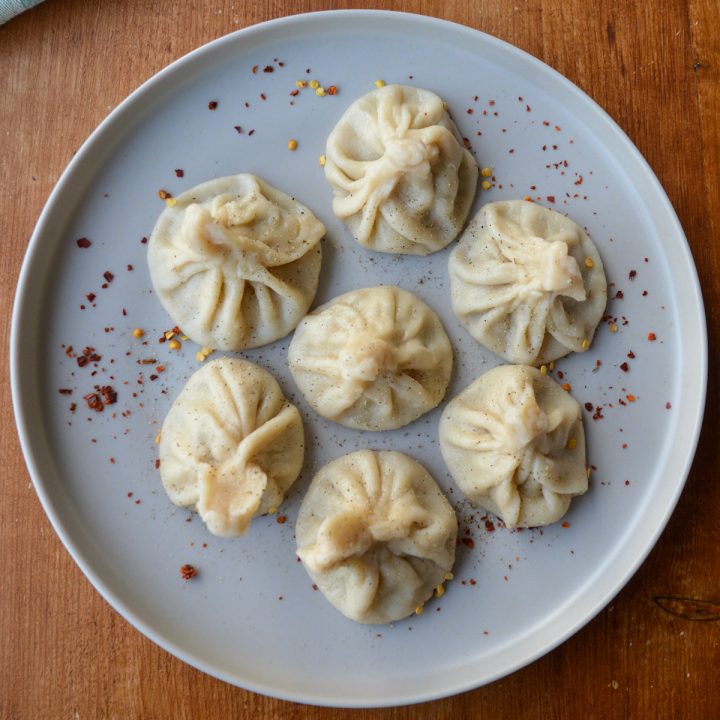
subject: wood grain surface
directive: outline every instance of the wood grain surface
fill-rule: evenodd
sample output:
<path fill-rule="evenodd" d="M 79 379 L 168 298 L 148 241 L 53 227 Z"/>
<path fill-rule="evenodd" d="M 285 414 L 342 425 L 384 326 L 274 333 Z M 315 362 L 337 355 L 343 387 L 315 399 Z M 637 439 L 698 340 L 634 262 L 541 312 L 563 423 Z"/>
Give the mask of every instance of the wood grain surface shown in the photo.
<path fill-rule="evenodd" d="M 720 5 L 717 0 L 650 0 L 646 2 L 565 0 L 401 0 L 369 3 L 365 7 L 403 10 L 445 18 L 488 32 L 525 49 L 560 71 L 602 105 L 635 142 L 662 182 L 682 222 L 696 260 L 705 297 L 710 341 L 710 377 L 705 427 L 689 482 L 669 525 L 644 565 L 609 607 L 557 650 L 509 677 L 464 695 L 418 706 L 372 711 L 345 711 L 301 706 L 256 695 L 222 683 L 189 667 L 145 639 L 108 606 L 79 571 L 50 526 L 32 489 L 10 417 L 9 369 L 3 363 L 1 401 L 8 414 L 0 429 L 2 455 L 0 498 L 0 718 L 42 719 L 103 718 L 332 718 L 346 715 L 373 718 L 720 718 L 720 502 L 717 382 L 714 354 L 720 329 Z M 320 0 L 278 0 L 185 2 L 50 0 L 0 27 L 0 218 L 5 247 L 0 255 L 2 302 L 0 325 L 7 348 L 13 297 L 19 269 L 32 229 L 52 187 L 77 148 L 111 108 L 155 72 L 192 49 L 235 29 L 286 14 L 354 6 Z"/>

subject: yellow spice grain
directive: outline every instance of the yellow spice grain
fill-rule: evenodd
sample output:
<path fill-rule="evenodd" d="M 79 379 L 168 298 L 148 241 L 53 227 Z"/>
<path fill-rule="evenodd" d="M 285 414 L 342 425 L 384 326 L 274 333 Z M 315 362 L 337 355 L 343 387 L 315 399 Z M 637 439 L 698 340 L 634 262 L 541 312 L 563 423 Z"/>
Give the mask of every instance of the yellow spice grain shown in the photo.
<path fill-rule="evenodd" d="M 134 336 L 137 340 L 143 337 L 145 333 L 143 329 L 141 328 L 135 328 L 132 332 L 133 338 Z"/>
<path fill-rule="evenodd" d="M 290 139 L 287 144 L 288 149 L 291 151 L 295 151 L 298 147 L 298 143 L 296 139 Z"/>

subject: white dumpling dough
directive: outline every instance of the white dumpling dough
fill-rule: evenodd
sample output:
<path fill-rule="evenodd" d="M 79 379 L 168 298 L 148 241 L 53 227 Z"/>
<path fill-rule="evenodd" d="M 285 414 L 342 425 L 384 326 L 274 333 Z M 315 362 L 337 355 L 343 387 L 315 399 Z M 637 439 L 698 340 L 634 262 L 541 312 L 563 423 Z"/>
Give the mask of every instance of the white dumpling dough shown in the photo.
<path fill-rule="evenodd" d="M 452 369 L 452 349 L 442 324 L 436 314 L 414 294 L 397 287 L 388 286 L 362 289 L 345 294 L 316 309 L 299 324 L 289 348 L 289 367 L 297 384 L 308 403 L 322 416 L 351 428 L 376 431 L 402 427 L 438 405 L 444 396 Z"/>
<path fill-rule="evenodd" d="M 326 230 L 309 209 L 253 175 L 240 174 L 208 181 L 189 190 L 175 198 L 175 204 L 162 212 L 150 238 L 148 256 L 151 279 L 158 298 L 177 326 L 196 343 L 213 349 L 236 350 L 264 345 L 287 335 L 306 313 L 316 293 L 321 263 L 320 241 Z"/>
<path fill-rule="evenodd" d="M 314 478 L 301 506 L 296 527 L 298 554 L 310 576 L 331 604 L 347 617 L 358 622 L 379 624 L 396 621 L 411 614 L 425 603 L 453 566 L 456 546 L 457 524 L 455 513 L 433 478 L 419 463 L 399 452 L 363 450 L 343 456 L 323 467 Z"/>
<path fill-rule="evenodd" d="M 554 523 L 566 513 L 573 497 L 585 493 L 588 488 L 584 431 L 579 403 L 548 376 L 530 366 L 500 366 L 485 373 L 448 404 L 441 418 L 439 431 L 442 454 L 457 485 L 472 502 L 501 518 L 508 527 L 532 527 Z"/>
<path fill-rule="evenodd" d="M 511 363 L 538 365 L 561 357 L 573 351 L 582 352 L 588 349 L 607 304 L 607 285 L 602 262 L 595 246 L 585 232 L 574 222 L 561 214 L 528 201 L 518 200 L 485 204 L 469 224 L 449 259 L 452 306 L 458 318 L 476 340 Z"/>
<path fill-rule="evenodd" d="M 287 491 L 299 475 L 304 458 L 304 432 L 298 409 L 286 400 L 275 378 L 267 371 L 248 361 L 231 358 L 220 358 L 210 362 L 193 374 L 173 404 L 162 426 L 159 449 L 161 479 L 170 499 L 175 505 L 195 508 L 211 533 L 228 537 L 241 535 L 247 530 L 253 517 L 271 511 L 281 503 Z"/>
<path fill-rule="evenodd" d="M 361 245 L 381 252 L 425 255 L 445 248 L 461 231 L 473 203 L 478 177 L 478 167 L 439 97 L 430 91 L 403 85 L 387 85 L 360 98 L 351 105 L 341 118 L 327 140 L 325 174 L 334 191 L 333 209 L 336 216 L 345 222 Z"/>

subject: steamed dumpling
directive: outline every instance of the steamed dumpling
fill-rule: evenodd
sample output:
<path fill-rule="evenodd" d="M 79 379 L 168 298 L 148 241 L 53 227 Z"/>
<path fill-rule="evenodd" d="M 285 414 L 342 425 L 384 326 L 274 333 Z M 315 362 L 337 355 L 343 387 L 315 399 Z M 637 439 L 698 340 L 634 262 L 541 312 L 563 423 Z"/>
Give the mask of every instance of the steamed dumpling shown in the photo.
<path fill-rule="evenodd" d="M 436 406 L 444 396 L 452 370 L 452 352 L 449 340 L 437 315 L 415 295 L 398 287 L 376 287 L 358 290 L 345 294 L 318 308 L 301 322 L 289 347 L 289 367 L 298 386 L 309 404 L 322 416 L 351 428 L 370 430 L 385 430 L 405 426 Z"/>
<path fill-rule="evenodd" d="M 333 209 L 336 216 L 345 222 L 361 245 L 382 252 L 426 255 L 443 249 L 460 233 L 470 210 L 477 184 L 478 167 L 449 116 L 441 99 L 430 91 L 402 85 L 388 85 L 372 92 L 355 101 L 342 116 L 327 140 L 325 174 L 334 191 Z"/>
<path fill-rule="evenodd" d="M 500 366 L 485 373 L 447 405 L 440 422 L 440 447 L 447 465 L 458 486 L 473 503 L 500 517 L 508 527 L 540 526 L 555 522 L 567 512 L 572 498 L 587 491 L 585 440 L 579 404 L 550 377 L 530 366 Z"/>
<path fill-rule="evenodd" d="M 341 457 L 322 468 L 314 478 L 300 508 L 296 529 L 298 554 L 310 576 L 331 604 L 350 619 L 364 623 L 384 623 L 396 621 L 411 614 L 429 599 L 435 587 L 441 585 L 454 563 L 457 529 L 455 513 L 430 474 L 417 462 L 400 452 L 363 450 Z"/>
<path fill-rule="evenodd" d="M 527 201 L 519 200 L 486 204 L 467 227 L 449 260 L 452 306 L 458 318 L 476 340 L 511 363 L 540 365 L 573 352 L 588 350 L 607 303 L 607 285 L 601 259 L 593 242 L 577 224 L 559 213 Z"/>
<path fill-rule="evenodd" d="M 173 404 L 162 426 L 159 450 L 161 478 L 168 496 L 175 505 L 195 508 L 213 535 L 238 536 L 245 532 L 254 516 L 269 512 L 281 503 L 287 491 L 299 475 L 304 458 L 304 436 L 301 418 L 297 408 L 286 400 L 277 382 L 269 372 L 248 361 L 231 358 L 218 358 L 194 373 Z"/>
<path fill-rule="evenodd" d="M 264 345 L 287 335 L 306 313 L 316 293 L 321 262 L 320 241 L 326 230 L 308 208 L 252 175 L 241 174 L 210 181 L 192 188 L 176 198 L 175 204 L 162 212 L 150 238 L 148 256 L 151 277 L 156 294 L 176 325 L 196 343 L 215 349 L 236 350 Z"/>

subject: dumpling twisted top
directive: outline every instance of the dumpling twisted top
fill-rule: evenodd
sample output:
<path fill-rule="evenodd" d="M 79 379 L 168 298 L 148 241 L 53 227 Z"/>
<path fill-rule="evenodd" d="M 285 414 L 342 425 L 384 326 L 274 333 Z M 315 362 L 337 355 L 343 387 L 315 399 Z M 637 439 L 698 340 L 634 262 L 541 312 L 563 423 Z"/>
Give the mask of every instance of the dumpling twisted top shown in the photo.
<path fill-rule="evenodd" d="M 278 384 L 270 373 L 247 361 L 230 358 L 219 358 L 205 365 L 192 376 L 170 409 L 162 427 L 159 452 L 161 479 L 171 500 L 177 505 L 194 507 L 213 534 L 224 536 L 241 535 L 246 531 L 253 516 L 264 513 L 279 505 L 300 471 L 304 454 L 304 438 L 301 418 L 297 408 L 286 401 Z"/>
<path fill-rule="evenodd" d="M 318 308 L 301 322 L 289 347 L 289 367 L 304 397 L 319 414 L 349 427 L 370 430 L 384 430 L 404 426 L 436 406 L 445 394 L 452 367 L 452 352 L 449 340 L 437 315 L 414 294 L 396 287 L 378 287 L 351 291 Z"/>
<path fill-rule="evenodd" d="M 421 465 L 400 452 L 363 450 L 346 455 L 328 464 L 315 476 L 301 507 L 296 530 L 299 556 L 308 572 L 331 603 L 345 615 L 360 622 L 375 623 L 390 622 L 409 615 L 431 595 L 434 587 L 441 583 L 454 562 L 457 525 L 455 514 L 433 479 Z"/>
<path fill-rule="evenodd" d="M 477 164 L 463 142 L 441 99 L 430 91 L 402 85 L 389 85 L 372 92 L 352 103 L 327 140 L 325 175 L 334 190 L 333 210 L 349 227 L 360 244 L 378 251 L 393 253 L 429 254 L 447 246 L 462 230 L 475 194 L 478 172 Z"/>
<path fill-rule="evenodd" d="M 266 344 L 284 336 L 294 328 L 308 309 L 317 289 L 321 255 L 319 242 L 326 229 L 306 207 L 252 175 L 242 174 L 204 183 L 180 195 L 173 207 L 166 208 L 160 216 L 150 239 L 148 254 L 151 277 L 159 299 L 174 321 L 196 343 L 216 349 L 234 350 Z"/>
<path fill-rule="evenodd" d="M 442 454 L 457 484 L 473 503 L 485 508 L 500 517 L 508 527 L 545 525 L 556 521 L 567 512 L 572 497 L 584 493 L 588 486 L 585 462 L 585 441 L 579 404 L 552 379 L 529 366 L 500 366 L 485 373 L 447 405 L 440 422 L 440 441 Z"/>
<path fill-rule="evenodd" d="M 606 306 L 607 288 L 602 262 L 593 243 L 581 228 L 563 215 L 530 202 L 520 200 L 486 204 L 467 227 L 449 260 L 452 302 L 455 313 L 474 338 L 500 356 L 513 363 L 540 364 L 562 357 L 572 351 L 581 352 L 588 348 Z"/>

